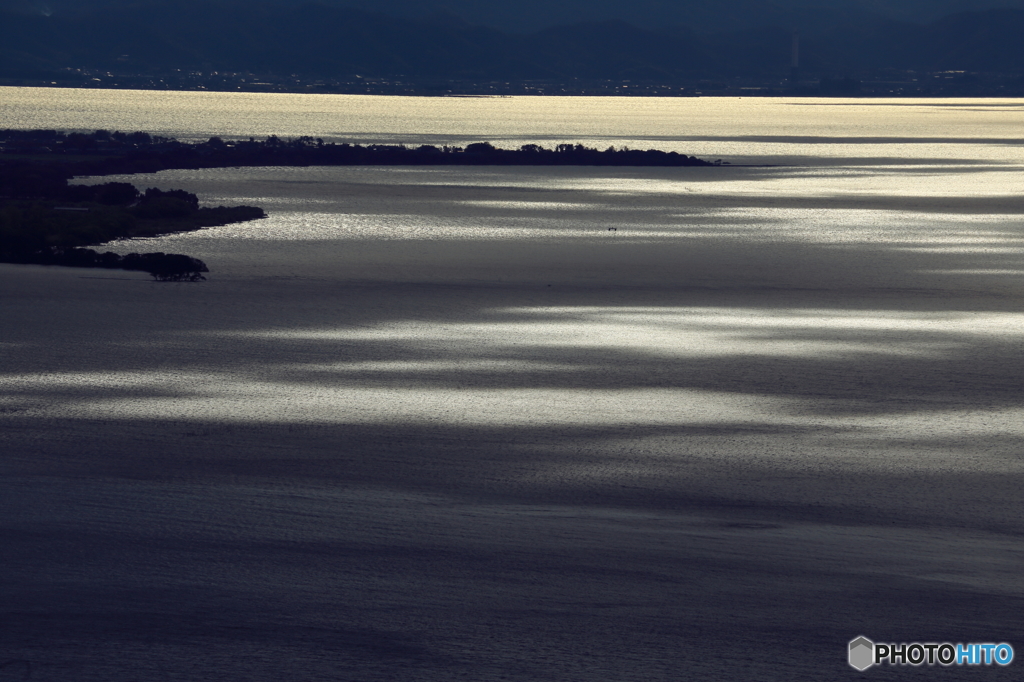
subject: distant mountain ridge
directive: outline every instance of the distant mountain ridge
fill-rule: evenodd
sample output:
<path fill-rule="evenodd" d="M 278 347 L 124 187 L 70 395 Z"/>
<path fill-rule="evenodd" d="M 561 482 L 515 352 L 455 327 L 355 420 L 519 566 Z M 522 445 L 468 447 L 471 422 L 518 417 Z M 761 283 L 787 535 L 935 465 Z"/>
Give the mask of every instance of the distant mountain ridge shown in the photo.
<path fill-rule="evenodd" d="M 471 24 L 491 27 L 506 33 L 531 33 L 555 26 L 585 22 L 622 21 L 646 29 L 685 26 L 698 32 L 715 33 L 778 26 L 808 30 L 828 28 L 839 22 L 881 19 L 924 24 L 955 13 L 1001 8 L 1024 9 L 1024 0 L 713 0 L 530 0 L 500 3 L 493 0 L 320 0 L 323 4 L 385 14 L 398 18 L 419 20 L 431 15 L 447 15 Z M 0 9 L 38 15 L 69 16 L 87 14 L 99 9 L 106 10 L 157 4 L 163 0 L 0 0 Z M 288 8 L 298 7 L 308 0 L 263 0 L 259 4 Z"/>
<path fill-rule="evenodd" d="M 564 24 L 525 34 L 511 33 L 466 21 L 456 14 L 440 12 L 413 18 L 324 3 L 279 5 L 189 0 L 139 3 L 73 17 L 5 12 L 0 17 L 0 77 L 5 73 L 44 72 L 70 68 L 142 73 L 192 69 L 332 77 L 353 74 L 372 77 L 400 76 L 427 79 L 672 79 L 789 73 L 791 26 L 770 23 L 711 34 L 683 25 L 668 25 L 656 30 L 613 19 Z M 838 74 L 868 69 L 967 70 L 1024 73 L 1024 53 L 1017 46 L 1024 31 L 1024 9 L 995 9 L 967 12 L 924 23 L 914 23 L 856 10 L 845 19 L 819 19 L 814 29 L 802 34 L 802 67 L 809 73 Z M 844 12 L 839 1 L 830 3 L 829 11 Z M 850 0 L 849 5 L 866 6 L 872 2 Z M 756 0 L 735 0 L 736 7 Z"/>

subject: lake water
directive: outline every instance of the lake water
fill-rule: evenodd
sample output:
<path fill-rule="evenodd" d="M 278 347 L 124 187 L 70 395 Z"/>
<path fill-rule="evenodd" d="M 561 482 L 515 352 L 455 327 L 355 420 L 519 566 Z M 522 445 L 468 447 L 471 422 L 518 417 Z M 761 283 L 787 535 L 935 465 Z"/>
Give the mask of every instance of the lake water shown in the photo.
<path fill-rule="evenodd" d="M 256 168 L 177 171 L 125 178 L 140 186 L 194 190 L 207 205 L 250 203 L 267 208 L 266 220 L 112 246 L 115 250 L 180 251 L 206 260 L 212 272 L 203 284 L 156 284 L 142 274 L 0 265 L 0 510 L 7 555 L 0 591 L 3 675 L 36 679 L 473 680 L 839 679 L 848 673 L 845 645 L 860 634 L 877 641 L 1009 642 L 1022 652 L 1024 429 L 1024 220 L 1021 100 L 402 98 L 0 88 L 0 127 L 141 130 L 183 138 L 311 135 L 333 141 L 462 144 L 474 141 L 663 148 L 734 162 L 718 168 Z M 879 679 L 927 679 L 935 670 L 926 667 L 872 669 Z M 1015 664 L 984 671 L 991 679 L 1015 679 Z"/>
<path fill-rule="evenodd" d="M 529 143 L 551 145 L 568 141 L 604 149 L 609 145 L 660 149 L 742 162 L 826 163 L 830 160 L 851 163 L 990 162 L 1019 163 L 1024 100 L 891 100 L 786 98 L 450 97 L 445 98 L 100 90 L 4 87 L 0 89 L 0 126 L 21 129 L 144 131 L 191 141 L 218 135 L 226 138 L 314 136 L 328 141 L 409 144 L 463 144 L 485 140 L 507 148 Z"/>

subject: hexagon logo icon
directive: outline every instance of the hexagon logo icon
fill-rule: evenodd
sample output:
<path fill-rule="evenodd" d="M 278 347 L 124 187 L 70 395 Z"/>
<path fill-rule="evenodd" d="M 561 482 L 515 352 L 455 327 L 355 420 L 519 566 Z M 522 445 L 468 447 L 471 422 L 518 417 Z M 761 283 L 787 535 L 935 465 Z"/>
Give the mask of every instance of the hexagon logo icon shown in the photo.
<path fill-rule="evenodd" d="M 861 636 L 849 642 L 848 661 L 851 666 L 859 671 L 863 671 L 873 665 L 874 660 L 874 643 L 865 637 Z"/>

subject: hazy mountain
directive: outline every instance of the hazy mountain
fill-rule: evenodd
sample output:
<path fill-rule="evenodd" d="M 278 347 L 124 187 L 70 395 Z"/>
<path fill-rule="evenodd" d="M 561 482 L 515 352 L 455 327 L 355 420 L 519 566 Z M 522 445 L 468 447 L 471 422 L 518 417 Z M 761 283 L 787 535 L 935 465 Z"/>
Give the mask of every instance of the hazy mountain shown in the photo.
<path fill-rule="evenodd" d="M 505 32 L 533 32 L 554 26 L 588 22 L 622 21 L 642 28 L 661 29 L 670 26 L 685 26 L 701 32 L 715 33 L 770 27 L 800 28 L 804 30 L 826 30 L 844 22 L 884 19 L 923 24 L 957 12 L 978 11 L 994 8 L 1024 8 L 1024 0 L 617 0 L 519 0 L 501 3 L 490 0 L 321 0 L 321 4 L 359 9 L 409 19 L 416 19 L 441 13 L 456 16 L 469 23 L 492 27 Z M 0 0 L 0 9 L 16 10 L 23 13 L 62 16 L 80 15 L 101 8 L 124 8 L 157 3 L 161 0 Z M 263 0 L 262 4 L 296 8 L 309 0 Z"/>
<path fill-rule="evenodd" d="M 842 21 L 860 21 L 880 18 L 918 23 L 925 23 L 960 11 L 976 11 L 993 8 L 1024 8 L 1024 0 L 632 0 L 519 0 L 515 2 L 497 3 L 490 0 L 333 0 L 335 4 L 389 13 L 398 16 L 414 17 L 440 9 L 448 10 L 470 22 L 516 32 L 530 32 L 553 26 L 583 22 L 619 20 L 641 27 L 655 29 L 671 26 L 685 26 L 703 32 L 715 33 L 774 26 L 807 30 L 832 26 Z"/>
<path fill-rule="evenodd" d="M 756 76 L 788 74 L 792 25 L 784 21 L 789 3 L 731 0 L 714 4 L 716 9 L 761 6 L 768 18 L 751 23 L 749 14 L 713 34 L 684 23 L 664 23 L 655 29 L 613 18 L 571 22 L 524 34 L 507 32 L 469 21 L 459 13 L 437 12 L 404 17 L 322 3 L 263 4 L 190 0 L 132 3 L 71 16 L 59 12 L 7 13 L 0 17 L 0 75 L 31 71 L 45 72 L 70 67 L 129 73 L 167 72 L 175 69 L 334 77 L 353 75 L 402 76 L 423 79 L 517 80 L 526 79 L 628 79 L 670 81 L 709 76 Z M 963 13 L 922 24 L 892 16 L 897 5 L 907 11 L 923 3 L 904 1 L 833 0 L 816 9 L 799 10 L 810 28 L 802 39 L 802 65 L 808 74 L 842 74 L 881 68 L 933 70 L 951 69 L 1024 72 L 1024 53 L 1017 47 L 1024 30 L 1024 9 L 1001 9 Z M 592 1 L 592 8 L 621 6 L 617 0 Z M 876 13 L 861 12 L 867 5 L 875 5 Z M 540 6 L 522 1 L 523 8 Z"/>

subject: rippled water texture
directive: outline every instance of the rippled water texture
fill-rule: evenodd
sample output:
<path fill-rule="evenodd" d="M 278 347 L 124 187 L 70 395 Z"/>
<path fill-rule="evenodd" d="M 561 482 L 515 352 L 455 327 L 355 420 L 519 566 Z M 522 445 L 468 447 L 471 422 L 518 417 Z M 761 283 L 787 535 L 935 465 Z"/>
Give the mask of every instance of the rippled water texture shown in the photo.
<path fill-rule="evenodd" d="M 222 137 L 313 136 L 329 141 L 418 144 L 459 144 L 484 140 L 509 148 L 528 143 L 553 144 L 568 142 L 604 148 L 609 145 L 660 149 L 740 162 L 823 163 L 919 163 L 923 160 L 996 161 L 1016 163 L 1020 160 L 1022 100 L 889 100 L 789 98 L 688 98 L 554 97 L 446 98 L 97 90 L 2 87 L 0 91 L 0 127 L 27 129 L 144 131 L 189 140 Z"/>
<path fill-rule="evenodd" d="M 0 265 L 0 532 L 6 540 L 0 596 L 0 678 L 31 669 L 32 679 L 513 680 L 844 679 L 848 641 L 1011 642 L 1023 656 L 1024 324 L 1024 212 L 1020 101 L 447 99 L 0 89 L 0 126 L 141 129 L 187 138 L 276 134 L 352 141 L 546 143 L 566 141 L 675 149 L 736 162 L 717 168 L 256 168 L 174 171 L 120 180 L 197 192 L 206 204 L 256 203 L 269 219 L 108 247 L 189 253 L 210 264 L 207 283 L 158 285 L 142 274 Z M 1006 669 L 877 668 L 865 673 L 881 679 L 1018 678 L 1018 661 Z"/>

